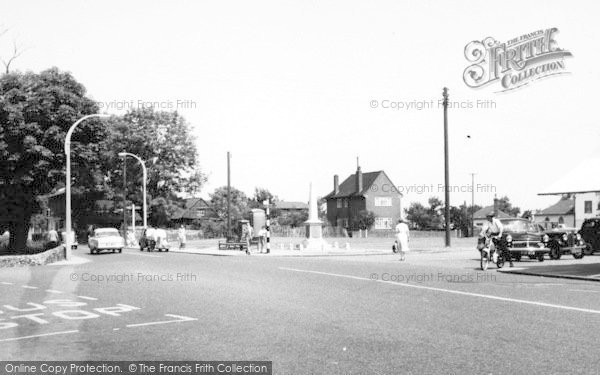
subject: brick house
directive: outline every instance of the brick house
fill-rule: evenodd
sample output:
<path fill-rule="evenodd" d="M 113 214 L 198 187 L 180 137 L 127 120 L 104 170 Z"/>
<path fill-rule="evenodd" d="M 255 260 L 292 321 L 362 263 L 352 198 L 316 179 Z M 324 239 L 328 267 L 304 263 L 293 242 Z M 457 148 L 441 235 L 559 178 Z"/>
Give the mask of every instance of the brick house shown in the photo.
<path fill-rule="evenodd" d="M 175 213 L 173 215 L 171 219 L 174 222 L 179 224 L 190 225 L 199 224 L 201 220 L 205 220 L 208 216 L 208 214 L 211 209 L 208 203 L 204 199 L 200 198 L 189 198 L 185 200 L 185 208 L 181 208 Z"/>
<path fill-rule="evenodd" d="M 327 203 L 327 218 L 330 224 L 334 226 L 352 229 L 354 219 L 358 217 L 359 212 L 363 210 L 372 211 L 375 215 L 375 222 L 372 229 L 381 230 L 391 230 L 402 215 L 401 199 L 402 195 L 384 171 L 379 171 L 363 173 L 359 165 L 356 172 L 348 177 L 340 184 L 338 175 L 334 175 L 334 190 L 324 197 Z"/>

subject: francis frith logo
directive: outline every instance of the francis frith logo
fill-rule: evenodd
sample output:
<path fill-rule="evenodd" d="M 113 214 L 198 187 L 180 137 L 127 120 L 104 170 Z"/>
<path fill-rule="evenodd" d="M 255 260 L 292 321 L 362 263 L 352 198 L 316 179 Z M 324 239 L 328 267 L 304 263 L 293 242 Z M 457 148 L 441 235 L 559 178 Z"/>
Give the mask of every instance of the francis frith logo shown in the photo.
<path fill-rule="evenodd" d="M 543 30 L 538 30 L 512 39 L 506 42 L 502 43 L 491 37 L 486 38 L 480 41 L 473 41 L 466 45 L 464 52 L 466 59 L 473 64 L 466 68 L 463 74 L 464 81 L 469 87 L 477 88 L 496 83 L 502 86 L 498 92 L 507 91 L 522 87 L 538 79 L 567 73 L 564 58 L 573 56 L 570 51 L 559 48 L 555 39 L 558 32 L 557 27 Z"/>

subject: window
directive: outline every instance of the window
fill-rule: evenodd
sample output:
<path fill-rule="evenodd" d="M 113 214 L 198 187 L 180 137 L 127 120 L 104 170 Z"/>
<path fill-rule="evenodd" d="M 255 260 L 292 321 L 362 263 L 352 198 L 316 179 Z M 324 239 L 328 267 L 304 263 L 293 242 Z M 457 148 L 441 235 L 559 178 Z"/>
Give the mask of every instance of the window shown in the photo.
<path fill-rule="evenodd" d="M 337 208 L 342 208 L 342 199 L 338 199 L 336 200 Z"/>
<path fill-rule="evenodd" d="M 344 208 L 347 208 L 348 206 L 348 199 L 344 199 L 343 204 Z"/>
<path fill-rule="evenodd" d="M 564 224 L 564 220 L 562 216 L 560 218 L 559 216 L 558 223 L 560 224 Z"/>
<path fill-rule="evenodd" d="M 392 198 L 390 197 L 375 197 L 374 204 L 377 207 L 391 207 L 392 205 Z"/>
<path fill-rule="evenodd" d="M 197 209 L 196 212 L 196 216 L 199 217 L 204 217 L 205 215 L 205 210 L 203 209 Z"/>
<path fill-rule="evenodd" d="M 592 201 L 584 201 L 584 213 L 592 213 Z"/>
<path fill-rule="evenodd" d="M 392 229 L 392 218 L 380 217 L 375 219 L 374 228 L 377 229 Z"/>

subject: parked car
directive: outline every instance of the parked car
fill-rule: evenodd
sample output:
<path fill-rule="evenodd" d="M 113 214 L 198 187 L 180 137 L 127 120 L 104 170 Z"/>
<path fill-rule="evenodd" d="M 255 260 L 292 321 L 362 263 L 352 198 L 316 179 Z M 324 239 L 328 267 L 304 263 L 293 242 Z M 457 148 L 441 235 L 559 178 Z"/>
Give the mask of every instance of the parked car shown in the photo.
<path fill-rule="evenodd" d="M 501 244 L 501 246 L 506 246 L 510 252 L 512 258 L 517 261 L 521 260 L 523 256 L 527 256 L 531 259 L 536 259 L 541 262 L 544 261 L 544 255 L 549 253 L 549 249 L 544 245 L 543 240 L 544 233 L 539 226 L 532 223 L 528 220 L 523 218 L 501 218 L 500 220 L 504 228 Z"/>
<path fill-rule="evenodd" d="M 576 228 L 570 228 L 562 226 L 545 232 L 543 239 L 544 245 L 550 250 L 549 255 L 551 259 L 560 259 L 562 255 L 573 255 L 574 259 L 579 259 L 583 258 L 586 245 L 581 235 Z"/>
<path fill-rule="evenodd" d="M 93 231 L 92 235 L 88 239 L 88 245 L 90 250 L 90 254 L 99 253 L 103 250 L 112 250 L 113 254 L 117 250 L 120 254 L 125 246 L 124 240 L 121 236 L 118 230 L 114 228 L 98 228 Z"/>
<path fill-rule="evenodd" d="M 600 252 L 600 218 L 589 218 L 584 221 L 581 228 L 580 233 L 587 246 L 585 252 L 588 256 L 596 252 Z"/>
<path fill-rule="evenodd" d="M 167 234 L 164 229 L 146 228 L 143 232 L 141 237 L 139 241 L 140 251 L 142 251 L 145 249 L 148 251 L 158 250 L 159 251 L 169 251 L 169 244 L 167 240 Z"/>

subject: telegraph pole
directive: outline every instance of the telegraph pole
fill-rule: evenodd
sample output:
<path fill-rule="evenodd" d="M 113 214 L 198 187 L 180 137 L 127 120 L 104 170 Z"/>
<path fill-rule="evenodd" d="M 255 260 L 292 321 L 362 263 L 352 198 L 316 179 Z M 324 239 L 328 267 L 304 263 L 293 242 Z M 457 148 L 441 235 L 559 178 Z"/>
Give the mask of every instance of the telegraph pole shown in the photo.
<path fill-rule="evenodd" d="M 231 234 L 231 230 L 230 225 L 231 227 L 230 208 L 231 199 L 230 195 L 231 193 L 230 182 L 230 153 L 228 150 L 227 155 L 227 240 L 230 240 Z"/>
<path fill-rule="evenodd" d="M 451 247 L 450 234 L 450 208 L 449 185 L 449 160 L 448 137 L 448 121 L 447 117 L 448 101 L 448 89 L 444 86 L 443 91 L 444 122 L 444 142 L 445 164 L 445 232 L 445 247 Z"/>
<path fill-rule="evenodd" d="M 127 230 L 126 211 L 127 196 L 126 175 L 126 169 L 127 171 L 126 165 L 127 161 L 125 157 L 123 165 L 123 237 L 126 242 L 127 238 Z"/>
<path fill-rule="evenodd" d="M 474 236 L 474 191 L 474 177 L 475 173 L 470 173 L 472 178 L 472 193 L 471 208 L 470 212 L 471 220 L 470 224 L 471 228 L 471 236 Z"/>

